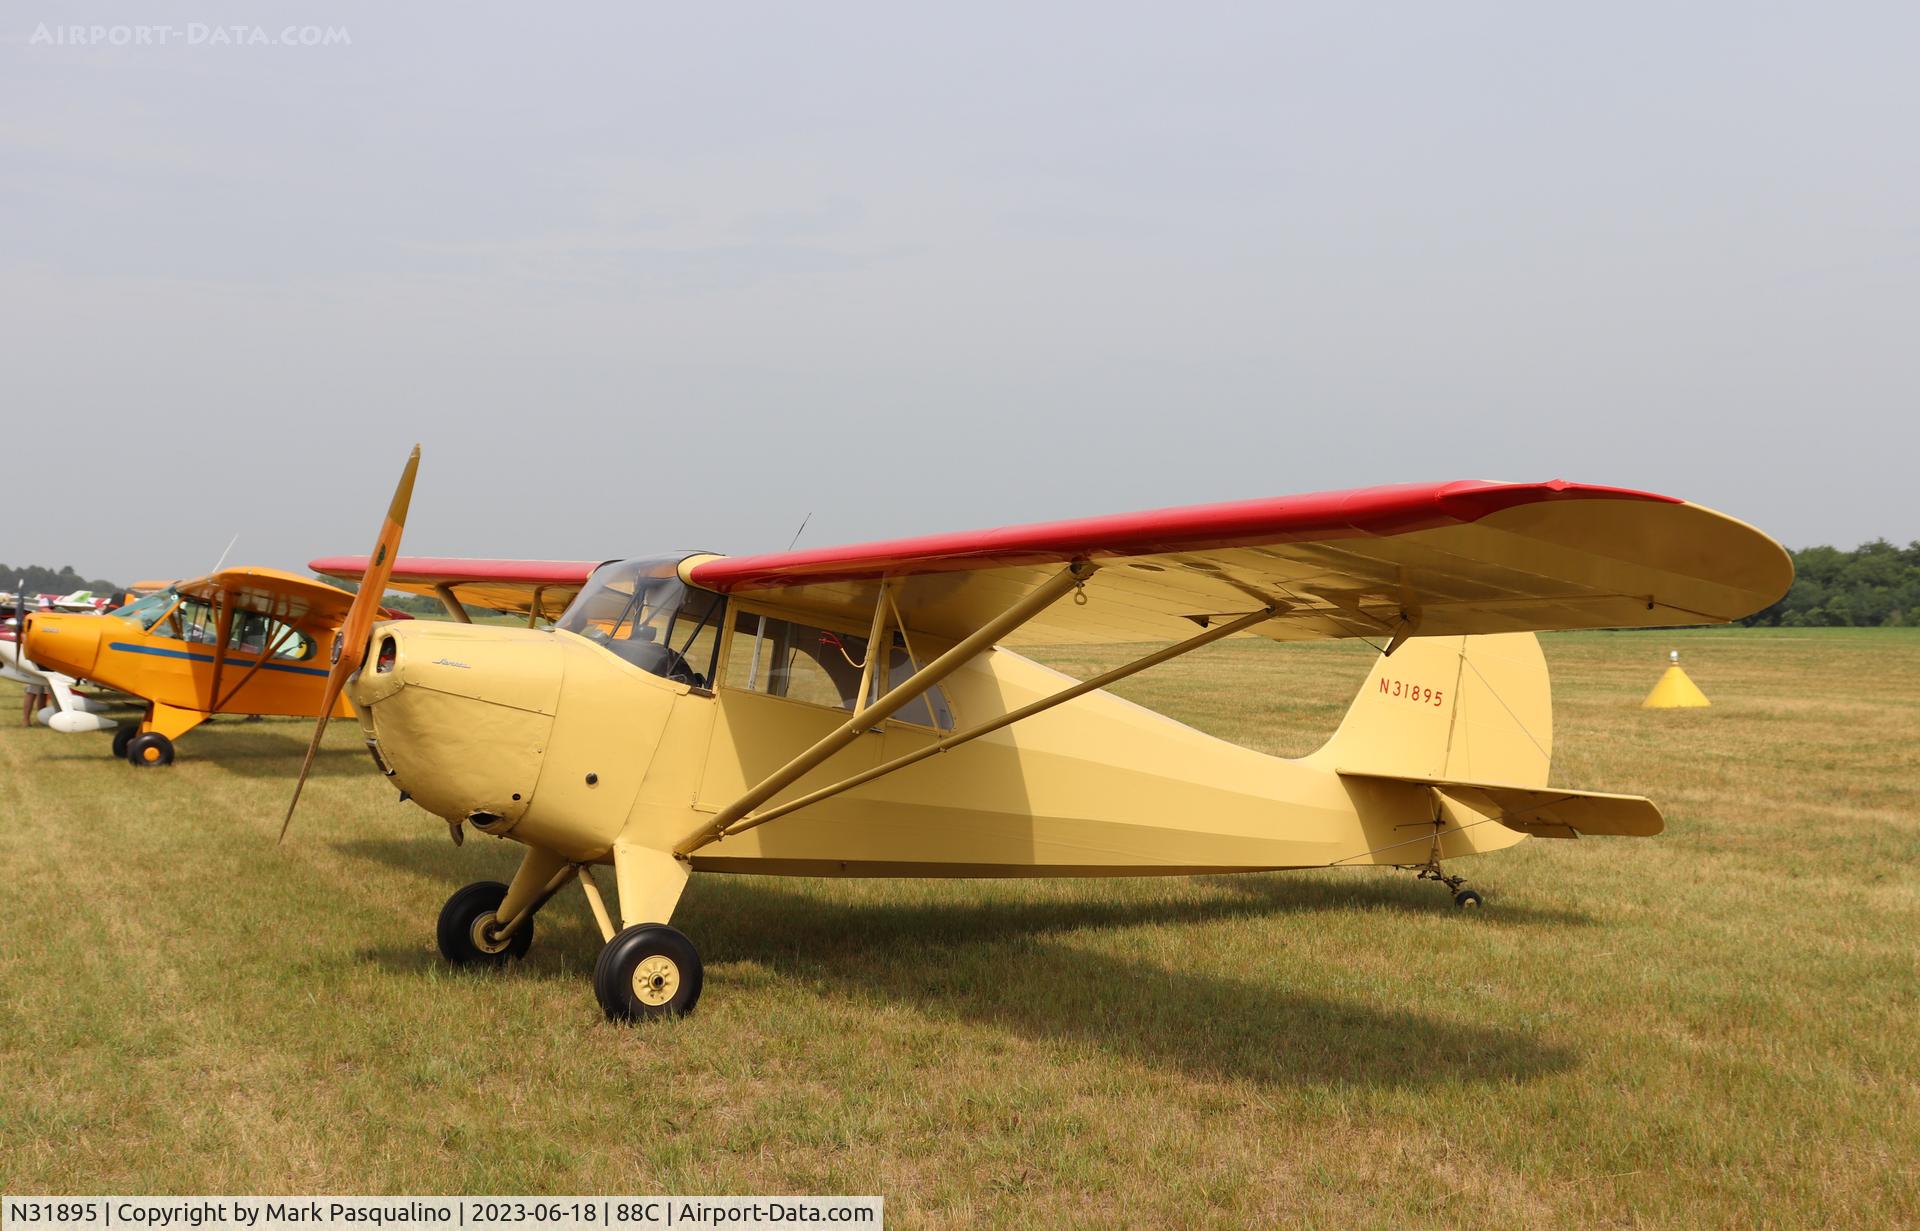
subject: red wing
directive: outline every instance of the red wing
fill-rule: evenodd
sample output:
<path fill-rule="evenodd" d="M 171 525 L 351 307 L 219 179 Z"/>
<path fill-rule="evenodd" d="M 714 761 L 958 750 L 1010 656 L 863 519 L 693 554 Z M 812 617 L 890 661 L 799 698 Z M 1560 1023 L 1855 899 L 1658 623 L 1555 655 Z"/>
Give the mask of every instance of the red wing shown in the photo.
<path fill-rule="evenodd" d="M 864 624 L 886 578 L 909 625 L 938 636 L 963 637 L 1076 558 L 1101 564 L 1078 600 L 1058 602 L 1007 640 L 1009 644 L 1089 643 L 1171 639 L 1191 634 L 1198 625 L 1272 605 L 1279 615 L 1257 631 L 1280 640 L 1389 636 L 1407 624 L 1419 635 L 1729 622 L 1763 608 L 1786 592 L 1792 564 L 1778 544 L 1742 522 L 1686 502 L 1644 492 L 1566 483 L 1502 484 L 1471 481 L 1376 488 L 1185 508 L 696 563 L 687 576 L 695 584 L 798 611 Z"/>
<path fill-rule="evenodd" d="M 440 585 L 448 586 L 462 606 L 525 616 L 535 612 L 549 619 L 557 616 L 572 600 L 600 561 L 497 560 L 400 556 L 396 560 L 387 588 L 437 598 Z M 308 566 L 318 574 L 355 582 L 365 575 L 368 559 L 364 555 L 316 558 Z"/>

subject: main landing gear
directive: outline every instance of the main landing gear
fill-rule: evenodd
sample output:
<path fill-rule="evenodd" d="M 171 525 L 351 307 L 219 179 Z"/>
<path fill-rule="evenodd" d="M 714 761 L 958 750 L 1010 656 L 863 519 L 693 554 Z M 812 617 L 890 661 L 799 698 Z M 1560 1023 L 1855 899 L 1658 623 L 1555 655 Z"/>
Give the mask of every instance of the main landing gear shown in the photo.
<path fill-rule="evenodd" d="M 684 934 L 665 924 L 632 925 L 612 936 L 600 953 L 592 979 L 596 997 L 609 1020 L 628 1021 L 691 1014 L 703 987 L 703 966 L 696 948 Z M 436 929 L 438 948 L 447 961 L 456 966 L 502 966 L 525 957 L 533 940 L 533 915 L 569 878 L 586 870 L 569 866 L 553 876 L 536 900 L 519 912 L 518 921 L 498 917 L 510 887 L 494 881 L 473 883 L 453 893 L 444 905 Z M 604 936 L 613 930 L 589 874 L 581 878 Z"/>
<path fill-rule="evenodd" d="M 609 1020 L 622 1021 L 689 1014 L 696 1004 L 703 986 L 703 967 L 697 951 L 687 936 L 664 924 L 640 924 L 622 930 L 603 948 L 594 971 L 594 990 Z"/>
<path fill-rule="evenodd" d="M 174 746 L 168 737 L 158 732 L 150 731 L 143 734 L 132 735 L 125 745 L 125 756 L 131 765 L 144 768 L 171 765 L 174 760 Z"/>
<path fill-rule="evenodd" d="M 436 928 L 438 945 L 443 956 L 454 966 L 480 965 L 499 966 L 524 957 L 532 944 L 533 922 L 530 916 L 510 935 L 499 935 L 505 921 L 498 919 L 496 913 L 507 892 L 506 884 L 489 881 L 471 884 L 455 892 L 444 905 Z"/>

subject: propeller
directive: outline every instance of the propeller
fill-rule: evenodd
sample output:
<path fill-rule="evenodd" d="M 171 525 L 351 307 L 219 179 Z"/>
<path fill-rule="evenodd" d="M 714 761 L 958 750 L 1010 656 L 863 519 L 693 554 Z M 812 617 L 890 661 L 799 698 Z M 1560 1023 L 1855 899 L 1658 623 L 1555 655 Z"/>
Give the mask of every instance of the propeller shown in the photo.
<path fill-rule="evenodd" d="M 420 448 L 416 443 L 405 466 L 353 602 L 333 645 L 333 659 L 312 737 L 277 841 L 283 841 L 319 748 L 332 711 L 347 680 L 363 661 L 369 636 L 394 565 L 420 458 Z"/>

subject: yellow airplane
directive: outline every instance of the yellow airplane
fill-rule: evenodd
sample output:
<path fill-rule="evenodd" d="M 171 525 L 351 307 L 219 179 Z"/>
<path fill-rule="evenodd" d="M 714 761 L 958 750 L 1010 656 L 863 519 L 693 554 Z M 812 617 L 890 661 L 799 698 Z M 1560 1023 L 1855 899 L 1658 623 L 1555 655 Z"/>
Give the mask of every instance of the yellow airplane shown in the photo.
<path fill-rule="evenodd" d="M 526 847 L 511 885 L 481 881 L 451 895 L 437 924 L 440 950 L 454 964 L 503 962 L 528 952 L 535 912 L 577 878 L 605 941 L 593 977 L 599 1003 L 614 1020 L 689 1012 L 701 995 L 704 968 L 692 941 L 668 925 L 690 873 L 966 877 L 1172 875 L 1387 864 L 1445 883 L 1463 908 L 1482 900 L 1441 862 L 1539 837 L 1657 834 L 1663 820 L 1648 799 L 1548 786 L 1553 734 L 1547 669 L 1533 631 L 1729 622 L 1768 605 L 1789 588 L 1792 565 L 1778 544 L 1740 521 L 1666 496 L 1562 482 L 1421 484 L 1271 499 L 744 558 L 682 553 L 602 564 L 394 560 L 419 450 L 414 450 L 373 557 L 314 560 L 315 571 L 364 582 L 331 685 L 347 689 L 375 764 L 413 802 L 447 822 L 457 843 L 466 826 Z M 1101 691 L 1109 684 L 1230 636 L 1287 641 L 1363 637 L 1382 651 L 1336 734 L 1315 754 L 1291 761 L 1231 745 Z M 390 583 L 439 596 L 459 619 L 463 588 L 528 618 L 566 602 L 550 629 L 424 620 L 372 628 L 370 601 Z M 1021 657 L 1016 646 L 1167 642 L 1085 682 Z M 610 863 L 618 893 L 617 929 L 592 870 Z"/>
<path fill-rule="evenodd" d="M 173 584 L 106 614 L 28 614 L 22 644 L 26 656 L 40 666 L 129 694 L 148 704 L 141 722 L 120 725 L 113 739 L 113 754 L 143 768 L 173 763 L 175 741 L 216 713 L 316 717 L 329 674 L 326 653 L 356 597 L 333 586 L 277 569 L 228 568 L 204 577 Z M 352 709 L 336 696 L 328 702 L 335 714 L 349 717 Z"/>

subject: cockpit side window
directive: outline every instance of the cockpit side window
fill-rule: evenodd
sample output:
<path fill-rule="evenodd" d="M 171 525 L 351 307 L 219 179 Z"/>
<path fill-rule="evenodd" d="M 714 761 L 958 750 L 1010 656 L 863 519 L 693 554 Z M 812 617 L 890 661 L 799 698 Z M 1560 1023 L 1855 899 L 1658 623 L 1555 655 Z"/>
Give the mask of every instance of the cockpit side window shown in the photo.
<path fill-rule="evenodd" d="M 853 710 L 867 658 L 868 642 L 865 636 L 805 625 L 758 613 L 742 612 L 736 615 L 724 680 L 726 686 L 849 711 Z M 893 714 L 890 720 L 948 730 L 954 727 L 953 714 L 944 691 L 937 685 Z M 904 683 L 917 669 L 899 632 L 893 634 L 885 679 L 874 680 L 875 695 Z"/>
<path fill-rule="evenodd" d="M 194 598 L 184 598 L 148 630 L 156 635 L 197 644 L 214 644 L 218 639 L 218 619 L 213 607 L 207 602 Z"/>
<path fill-rule="evenodd" d="M 234 615 L 228 644 L 230 651 L 256 658 L 270 650 L 273 658 L 300 661 L 311 659 L 316 651 L 312 639 L 280 622 L 264 615 L 251 612 L 239 612 Z"/>

